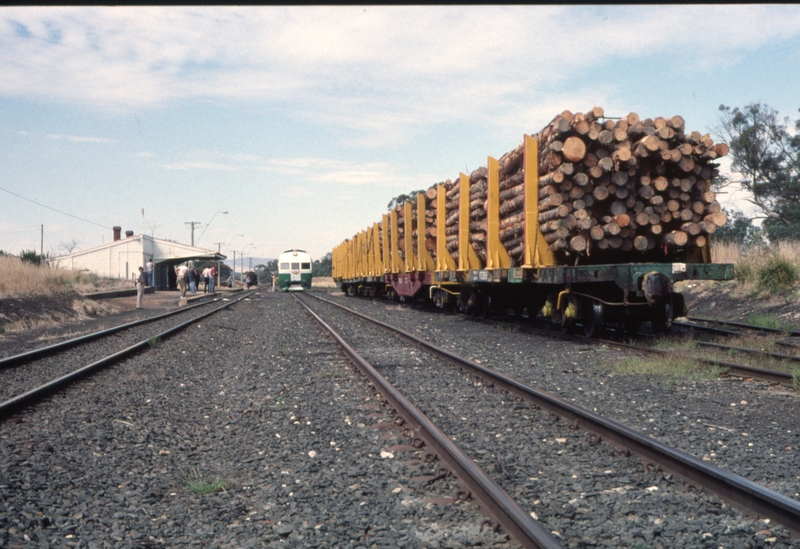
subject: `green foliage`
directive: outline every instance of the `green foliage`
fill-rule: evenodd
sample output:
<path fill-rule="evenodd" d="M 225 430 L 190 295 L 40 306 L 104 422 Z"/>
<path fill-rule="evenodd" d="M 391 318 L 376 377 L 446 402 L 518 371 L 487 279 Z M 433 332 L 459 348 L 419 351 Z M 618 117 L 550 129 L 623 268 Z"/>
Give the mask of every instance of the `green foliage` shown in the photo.
<path fill-rule="evenodd" d="M 768 238 L 772 241 L 795 238 L 800 230 L 800 133 L 800 119 L 795 120 L 793 130 L 786 129 L 792 124 L 788 116 L 781 120 L 776 110 L 760 103 L 752 103 L 741 109 L 721 105 L 721 126 L 718 131 L 729 146 L 733 172 L 739 175 L 735 182 L 740 184 L 751 193 L 750 201 L 760 209 L 766 219 L 762 224 Z"/>
<path fill-rule="evenodd" d="M 2 325 L 0 325 L 0 334 L 4 333 L 5 331 L 5 327 Z"/>
<path fill-rule="evenodd" d="M 719 241 L 723 242 L 739 244 L 745 246 L 751 246 L 764 244 L 763 230 L 753 224 L 753 219 L 747 216 L 741 210 L 730 210 L 723 208 L 723 212 L 728 216 L 728 223 L 718 228 L 714 234 L 714 238 Z"/>
<path fill-rule="evenodd" d="M 20 257 L 21 260 L 32 264 L 39 265 L 45 264 L 44 263 L 45 256 L 36 253 L 35 250 L 25 250 L 21 252 Z"/>
<path fill-rule="evenodd" d="M 769 259 L 766 264 L 758 270 L 757 277 L 757 285 L 759 289 L 774 292 L 788 289 L 795 284 L 800 276 L 800 271 L 796 265 L 787 259 L 781 257 L 775 256 Z"/>
<path fill-rule="evenodd" d="M 763 328 L 776 329 L 787 331 L 793 331 L 792 326 L 786 323 L 781 321 L 773 315 L 769 314 L 752 313 L 746 317 L 746 322 L 751 325 L 763 327 Z"/>
<path fill-rule="evenodd" d="M 159 344 L 161 340 L 162 339 L 158 336 L 154 336 L 148 339 L 148 343 L 151 348 L 156 348 Z"/>
<path fill-rule="evenodd" d="M 216 477 L 210 480 L 205 478 L 197 469 L 193 469 L 185 476 L 184 483 L 186 489 L 195 493 L 202 494 L 204 495 L 224 490 L 228 483 L 223 479 Z"/>
<path fill-rule="evenodd" d="M 312 276 L 328 277 L 332 275 L 332 254 L 328 253 L 320 259 L 313 261 L 312 270 Z"/>
<path fill-rule="evenodd" d="M 423 189 L 416 191 L 411 191 L 406 194 L 401 194 L 391 199 L 387 206 L 390 210 L 408 201 L 412 201 L 416 200 L 418 193 L 423 193 L 427 190 Z"/>

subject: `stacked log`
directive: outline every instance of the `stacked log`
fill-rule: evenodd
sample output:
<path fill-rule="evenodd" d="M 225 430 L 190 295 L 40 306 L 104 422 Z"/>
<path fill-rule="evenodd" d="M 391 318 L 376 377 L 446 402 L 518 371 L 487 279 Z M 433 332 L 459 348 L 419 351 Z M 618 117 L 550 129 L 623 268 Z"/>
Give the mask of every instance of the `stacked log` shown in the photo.
<path fill-rule="evenodd" d="M 534 136 L 538 142 L 538 221 L 540 234 L 560 263 L 573 262 L 575 256 L 583 257 L 583 263 L 641 261 L 678 250 L 704 247 L 709 238 L 727 219 L 709 186 L 709 181 L 718 175 L 718 166 L 714 160 L 728 153 L 728 147 L 696 132 L 686 132 L 682 116 L 641 120 L 635 112 L 618 119 L 605 117 L 603 108 L 595 107 L 585 113 L 562 112 Z M 405 230 L 411 230 L 415 255 L 420 237 L 435 260 L 436 256 L 437 222 L 445 223 L 446 248 L 458 262 L 460 222 L 469 223 L 469 241 L 482 263 L 486 264 L 488 169 L 482 166 L 471 173 L 469 179 L 469 220 L 460 220 L 460 178 L 440 183 L 446 195 L 445 220 L 437 220 L 437 185 L 425 192 L 426 235 L 417 235 L 416 203 L 412 209 L 414 219 L 404 220 L 404 207 L 397 205 L 399 254 L 405 260 Z M 512 266 L 522 265 L 525 238 L 524 231 L 524 143 L 499 158 L 500 240 L 512 259 Z"/>
<path fill-rule="evenodd" d="M 708 181 L 718 175 L 717 166 L 711 161 L 728 153 L 726 144 L 714 144 L 711 139 L 696 132 L 686 133 L 681 116 L 640 120 L 636 113 L 617 119 L 604 118 L 603 109 L 596 107 L 586 113 L 562 112 L 535 136 L 539 143 L 539 228 L 545 241 L 558 258 L 602 256 L 604 260 L 619 261 L 629 259 L 631 252 L 670 251 L 704 246 L 710 234 L 727 221 L 713 192 L 708 191 Z M 524 169 L 522 165 L 523 149 L 521 145 L 500 158 L 500 239 L 517 266 L 521 263 L 523 248 Z"/>

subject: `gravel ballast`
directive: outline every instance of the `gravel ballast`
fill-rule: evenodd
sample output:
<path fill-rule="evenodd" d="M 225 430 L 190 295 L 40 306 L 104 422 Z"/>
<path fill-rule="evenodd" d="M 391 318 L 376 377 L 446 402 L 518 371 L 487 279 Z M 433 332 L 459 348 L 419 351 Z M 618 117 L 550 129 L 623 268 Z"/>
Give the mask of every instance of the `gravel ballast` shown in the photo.
<path fill-rule="evenodd" d="M 288 294 L 261 293 L 188 329 L 0 425 L 0 547 L 511 547 L 506 536 L 487 527 L 473 502 L 451 502 L 459 487 L 452 477 L 437 479 L 442 464 L 424 462 L 425 451 L 415 450 L 380 399 Z M 777 525 L 742 516 L 715 498 L 686 492 L 682 481 L 660 472 L 644 473 L 637 458 L 620 456 L 607 444 L 588 444 L 585 432 L 569 430 L 540 412 L 474 380 L 463 385 L 451 366 L 439 366 L 423 352 L 403 350 L 385 332 L 360 329 L 352 333 L 386 376 L 406 388 L 418 405 L 519 501 L 530 501 L 529 509 L 569 547 L 800 547 Z M 699 381 L 666 384 L 660 379 L 611 373 L 605 361 L 626 359 L 626 354 L 593 346 L 555 341 L 395 304 L 333 296 L 338 301 L 540 389 L 561 396 L 798 500 L 797 397 L 766 383 Z M 204 495 L 187 487 L 189 481 L 225 483 L 223 490 Z M 469 401 L 480 422 L 455 409 L 459 401 Z M 345 312 L 330 313 L 332 323 L 352 326 Z M 589 460 L 590 469 L 577 468 L 578 459 Z"/>
<path fill-rule="evenodd" d="M 0 547 L 119 547 L 508 547 L 508 537 L 481 526 L 484 519 L 472 502 L 448 503 L 460 488 L 452 477 L 426 484 L 425 480 L 438 473 L 438 463 L 424 463 L 424 452 L 405 448 L 410 442 L 372 390 L 287 294 L 262 293 L 208 319 L 0 424 Z M 225 489 L 204 495 L 186 487 L 193 480 L 209 486 L 219 480 Z"/>

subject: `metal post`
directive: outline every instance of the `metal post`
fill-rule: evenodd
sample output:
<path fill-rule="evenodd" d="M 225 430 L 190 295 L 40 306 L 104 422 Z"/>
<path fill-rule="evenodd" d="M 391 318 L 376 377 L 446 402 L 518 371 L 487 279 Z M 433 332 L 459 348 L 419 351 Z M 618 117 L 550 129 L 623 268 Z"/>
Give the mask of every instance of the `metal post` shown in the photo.
<path fill-rule="evenodd" d="M 40 225 L 40 253 L 42 261 L 44 259 L 43 248 L 43 225 L 44 224 Z"/>

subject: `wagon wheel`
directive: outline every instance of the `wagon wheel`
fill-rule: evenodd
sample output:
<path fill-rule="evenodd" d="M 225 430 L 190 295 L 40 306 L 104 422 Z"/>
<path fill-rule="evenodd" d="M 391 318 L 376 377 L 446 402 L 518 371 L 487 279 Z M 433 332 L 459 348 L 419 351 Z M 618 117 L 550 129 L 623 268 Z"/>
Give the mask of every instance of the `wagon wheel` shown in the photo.
<path fill-rule="evenodd" d="M 592 308 L 586 311 L 582 320 L 583 328 L 583 335 L 588 338 L 597 338 L 601 337 L 603 330 L 603 305 L 598 301 L 592 301 Z"/>

